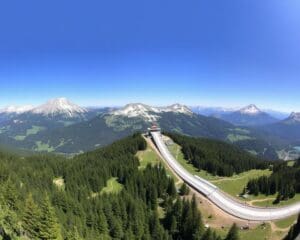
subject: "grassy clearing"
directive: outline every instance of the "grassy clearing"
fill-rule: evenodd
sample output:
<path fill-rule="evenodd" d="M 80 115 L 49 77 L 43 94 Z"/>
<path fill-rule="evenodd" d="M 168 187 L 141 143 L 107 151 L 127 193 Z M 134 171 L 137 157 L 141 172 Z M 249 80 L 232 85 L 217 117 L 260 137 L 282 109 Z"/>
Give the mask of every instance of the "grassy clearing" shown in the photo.
<path fill-rule="evenodd" d="M 57 177 L 59 178 L 54 178 L 53 180 L 53 184 L 58 188 L 61 190 L 64 190 L 65 188 L 65 183 L 63 178 L 61 177 Z"/>
<path fill-rule="evenodd" d="M 0 130 L 0 134 L 4 133 L 9 130 L 10 126 L 6 127 L 1 127 Z"/>
<path fill-rule="evenodd" d="M 34 135 L 41 131 L 45 129 L 44 127 L 33 125 L 32 128 L 26 130 L 26 136 L 33 135 Z"/>
<path fill-rule="evenodd" d="M 183 154 L 179 145 L 174 143 L 168 147 L 170 151 L 180 164 L 191 173 L 198 176 L 210 181 L 224 191 L 231 195 L 235 197 L 241 193 L 246 185 L 250 179 L 259 177 L 265 175 L 269 176 L 272 172 L 269 170 L 251 170 L 240 174 L 234 175 L 231 177 L 224 177 L 214 176 L 205 171 L 200 171 L 191 164 L 187 163 L 187 162 L 184 158 Z M 252 200 L 253 198 L 248 199 Z"/>
<path fill-rule="evenodd" d="M 54 147 L 50 146 L 49 143 L 43 143 L 42 141 L 38 141 L 36 142 L 36 146 L 35 150 L 37 151 L 44 152 L 53 152 L 55 150 Z"/>
<path fill-rule="evenodd" d="M 239 230 L 239 233 L 240 239 L 247 240 L 251 240 L 255 239 L 256 240 L 260 240 L 271 239 L 272 232 L 270 224 L 263 224 L 265 225 L 260 225 L 255 228 L 256 229 L 243 230 Z M 216 232 L 223 238 L 225 238 L 229 230 L 229 228 L 225 228 L 223 229 L 216 229 Z"/>
<path fill-rule="evenodd" d="M 272 232 L 271 228 L 269 224 L 264 224 L 266 225 L 261 225 L 255 228 L 256 229 L 246 230 L 240 231 L 240 235 L 241 239 L 246 240 L 254 240 L 252 239 L 258 240 L 271 239 Z"/>
<path fill-rule="evenodd" d="M 158 154 L 148 145 L 146 150 L 142 151 L 139 151 L 136 155 L 140 161 L 140 164 L 139 169 L 143 169 L 149 164 L 154 165 L 159 163 L 163 163 L 162 164 L 165 168 L 167 175 L 173 178 L 176 184 L 179 180 L 169 168 L 167 164 L 164 160 L 162 160 Z"/>
<path fill-rule="evenodd" d="M 61 123 L 66 127 L 74 124 L 76 122 L 72 121 L 58 121 Z"/>
<path fill-rule="evenodd" d="M 295 195 L 295 197 L 286 201 L 282 201 L 278 204 L 273 204 L 273 202 L 276 198 L 277 195 L 276 194 L 274 195 L 264 196 L 266 195 L 259 195 L 258 197 L 254 197 L 251 199 L 266 199 L 265 201 L 253 202 L 253 205 L 257 206 L 266 207 L 279 207 L 289 205 L 300 201 L 300 195 L 299 193 Z"/>
<path fill-rule="evenodd" d="M 250 179 L 256 178 L 266 175 L 264 176 L 268 176 L 272 173 L 271 172 L 270 170 L 249 170 L 251 171 L 244 172 L 240 174 L 232 176 L 233 177 L 225 177 L 220 180 L 214 181 L 210 181 L 224 191 L 235 197 L 240 195 Z M 253 200 L 252 198 L 248 200 Z"/>
<path fill-rule="evenodd" d="M 287 166 L 293 167 L 295 163 L 295 161 L 288 161 L 287 164 Z"/>
<path fill-rule="evenodd" d="M 248 134 L 251 132 L 249 130 L 240 128 L 236 128 L 232 130 L 241 134 Z"/>
<path fill-rule="evenodd" d="M 214 176 L 210 174 L 205 171 L 200 171 L 191 164 L 187 163 L 187 162 L 184 158 L 184 156 L 181 150 L 181 147 L 177 144 L 175 143 L 171 145 L 168 145 L 168 148 L 171 153 L 180 164 L 187 170 L 194 175 L 197 175 L 204 178 L 208 180 L 212 180 L 221 179 L 217 176 Z"/>
<path fill-rule="evenodd" d="M 140 169 L 145 169 L 145 168 L 148 164 L 155 165 L 159 163 L 159 158 L 155 152 L 149 147 L 147 147 L 147 149 L 143 151 L 139 151 L 136 156 L 139 158 L 140 162 L 139 170 Z"/>
<path fill-rule="evenodd" d="M 15 140 L 19 141 L 23 141 L 26 137 L 27 136 L 18 135 L 12 138 L 16 139 Z"/>
<path fill-rule="evenodd" d="M 234 134 L 228 134 L 227 139 L 231 142 L 235 142 L 239 141 L 252 139 L 252 138 L 246 135 Z"/>
<path fill-rule="evenodd" d="M 278 228 L 282 228 L 282 229 L 290 227 L 296 222 L 297 218 L 296 214 L 295 216 L 292 216 L 288 218 L 281 220 L 275 222 L 275 224 Z"/>
<path fill-rule="evenodd" d="M 123 185 L 121 184 L 117 181 L 117 178 L 110 178 L 107 182 L 106 188 L 105 186 L 101 191 L 100 194 L 118 194 L 123 189 Z"/>

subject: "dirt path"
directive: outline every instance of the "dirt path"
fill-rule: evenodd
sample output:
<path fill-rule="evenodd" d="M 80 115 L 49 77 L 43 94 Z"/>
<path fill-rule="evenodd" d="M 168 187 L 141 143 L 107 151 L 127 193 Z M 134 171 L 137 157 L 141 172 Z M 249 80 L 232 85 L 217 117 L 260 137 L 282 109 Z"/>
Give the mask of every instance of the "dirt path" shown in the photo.
<path fill-rule="evenodd" d="M 276 232 L 275 231 L 287 232 L 291 229 L 289 228 L 291 227 L 281 228 L 277 226 L 276 225 L 274 222 L 270 222 L 270 223 L 272 230 L 272 231 Z"/>
<path fill-rule="evenodd" d="M 275 198 L 267 198 L 263 199 L 257 199 L 249 201 L 247 203 L 252 206 L 256 206 L 252 203 L 261 202 L 262 202 L 270 200 L 275 200 Z"/>
<path fill-rule="evenodd" d="M 226 181 L 233 181 L 243 179 L 247 177 L 245 176 L 241 177 L 233 178 L 223 178 L 215 180 L 210 180 L 210 182 L 215 183 Z"/>
<path fill-rule="evenodd" d="M 278 227 L 274 222 L 269 222 L 269 223 L 271 227 L 272 234 L 271 239 L 278 240 L 280 240 L 284 238 L 288 233 L 290 229 L 290 227 L 282 228 Z"/>

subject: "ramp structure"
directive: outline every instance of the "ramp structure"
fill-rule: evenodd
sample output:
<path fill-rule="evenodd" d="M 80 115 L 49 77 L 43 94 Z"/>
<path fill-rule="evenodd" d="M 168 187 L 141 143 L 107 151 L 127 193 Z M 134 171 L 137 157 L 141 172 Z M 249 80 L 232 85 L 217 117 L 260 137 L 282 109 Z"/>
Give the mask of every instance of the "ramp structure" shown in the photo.
<path fill-rule="evenodd" d="M 286 218 L 299 213 L 300 211 L 300 202 L 285 207 L 273 208 L 254 207 L 243 203 L 229 196 L 223 192 L 216 186 L 204 179 L 193 175 L 180 165 L 177 161 L 172 155 L 169 151 L 162 138 L 161 133 L 158 128 L 152 128 L 154 129 L 149 129 L 149 133 L 152 138 L 154 143 L 164 159 L 168 164 L 176 173 L 181 179 L 193 188 L 205 196 L 214 204 L 223 210 L 232 215 L 239 218 L 244 219 L 251 221 L 263 221 L 276 220 Z"/>

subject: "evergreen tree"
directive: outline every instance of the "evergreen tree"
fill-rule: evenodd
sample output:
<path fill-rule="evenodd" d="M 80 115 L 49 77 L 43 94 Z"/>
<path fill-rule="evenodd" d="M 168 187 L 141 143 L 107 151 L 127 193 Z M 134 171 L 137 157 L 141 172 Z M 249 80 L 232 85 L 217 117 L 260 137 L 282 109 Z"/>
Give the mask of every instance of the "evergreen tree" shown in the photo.
<path fill-rule="evenodd" d="M 168 184 L 167 191 L 168 195 L 173 197 L 176 196 L 177 193 L 173 178 L 170 178 Z"/>
<path fill-rule="evenodd" d="M 4 204 L 0 202 L 0 239 L 16 239 L 18 235 L 19 237 L 20 231 L 20 229 L 18 225 L 18 219 L 16 213 L 9 209 L 9 207 Z"/>
<path fill-rule="evenodd" d="M 27 236 L 31 238 L 32 239 L 38 239 L 39 235 L 39 226 L 40 228 L 39 221 L 40 221 L 41 213 L 37 205 L 34 201 L 32 195 L 33 194 L 29 194 L 25 202 L 25 208 L 22 221 L 22 226 Z"/>
<path fill-rule="evenodd" d="M 39 238 L 43 240 L 61 240 L 62 238 L 61 233 L 60 226 L 57 219 L 54 208 L 51 205 L 48 195 L 47 194 L 41 206 L 41 212 L 40 223 L 39 230 L 40 228 L 39 234 Z"/>
<path fill-rule="evenodd" d="M 111 227 L 111 236 L 115 239 L 122 239 L 124 234 L 122 227 L 121 221 L 115 217 L 112 218 L 110 229 Z"/>
<path fill-rule="evenodd" d="M 226 240 L 239 240 L 238 229 L 236 224 L 234 223 L 230 229 L 225 239 Z"/>
<path fill-rule="evenodd" d="M 215 240 L 215 237 L 213 233 L 209 227 L 205 232 L 201 238 L 201 240 Z"/>
<path fill-rule="evenodd" d="M 177 221 L 175 216 L 173 215 L 171 218 L 170 229 L 170 233 L 172 236 L 176 236 L 178 232 L 178 226 Z"/>
<path fill-rule="evenodd" d="M 188 195 L 189 193 L 189 187 L 185 184 L 187 183 L 183 183 L 179 191 L 180 195 L 185 196 L 183 195 Z"/>
<path fill-rule="evenodd" d="M 108 226 L 107 220 L 102 210 L 99 214 L 98 223 L 98 225 L 97 223 L 99 233 L 103 235 L 107 235 L 109 231 Z"/>
<path fill-rule="evenodd" d="M 281 200 L 281 195 L 282 194 L 278 193 L 276 198 L 273 202 L 273 204 L 279 204 Z"/>
<path fill-rule="evenodd" d="M 80 236 L 76 227 L 72 227 L 74 228 L 69 232 L 66 240 L 83 240 Z"/>

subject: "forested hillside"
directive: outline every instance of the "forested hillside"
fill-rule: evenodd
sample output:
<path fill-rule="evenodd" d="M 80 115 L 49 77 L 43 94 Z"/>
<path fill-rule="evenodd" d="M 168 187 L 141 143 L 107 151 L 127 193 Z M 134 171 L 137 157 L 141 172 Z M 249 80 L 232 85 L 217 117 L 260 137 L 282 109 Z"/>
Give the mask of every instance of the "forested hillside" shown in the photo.
<path fill-rule="evenodd" d="M 267 195 L 272 195 L 277 193 L 277 197 L 274 203 L 278 203 L 282 200 L 287 200 L 294 197 L 296 193 L 300 193 L 300 159 L 298 159 L 293 166 L 290 166 L 285 162 L 281 164 L 278 164 L 273 167 L 273 172 L 270 177 L 265 176 L 255 179 L 250 180 L 247 185 L 247 188 L 250 194 L 258 195 L 260 193 Z"/>
<path fill-rule="evenodd" d="M 37 155 L 26 158 L 0 152 L 0 236 L 4 239 L 115 239 L 219 239 L 210 229 L 205 231 L 200 213 L 197 208 L 195 199 L 188 201 L 178 196 L 173 180 L 167 176 L 164 168 L 159 165 L 151 167 L 150 165 L 143 170 L 138 170 L 139 162 L 135 155 L 136 151 L 145 149 L 146 143 L 141 135 L 137 134 L 95 151 L 82 154 L 71 159 L 67 159 L 58 156 L 42 155 Z M 116 178 L 123 188 L 116 194 L 103 193 L 103 189 L 111 178 Z M 161 216 L 158 212 L 158 206 L 164 210 L 165 214 Z"/>
<path fill-rule="evenodd" d="M 170 137 L 178 144 L 182 147 L 182 151 L 186 160 L 199 170 L 204 170 L 214 175 L 223 176 L 229 176 L 253 169 L 265 169 L 269 167 L 270 162 L 258 158 L 244 151 L 233 145 L 221 141 L 209 139 L 201 138 L 195 138 L 176 134 L 172 133 L 166 133 Z"/>

